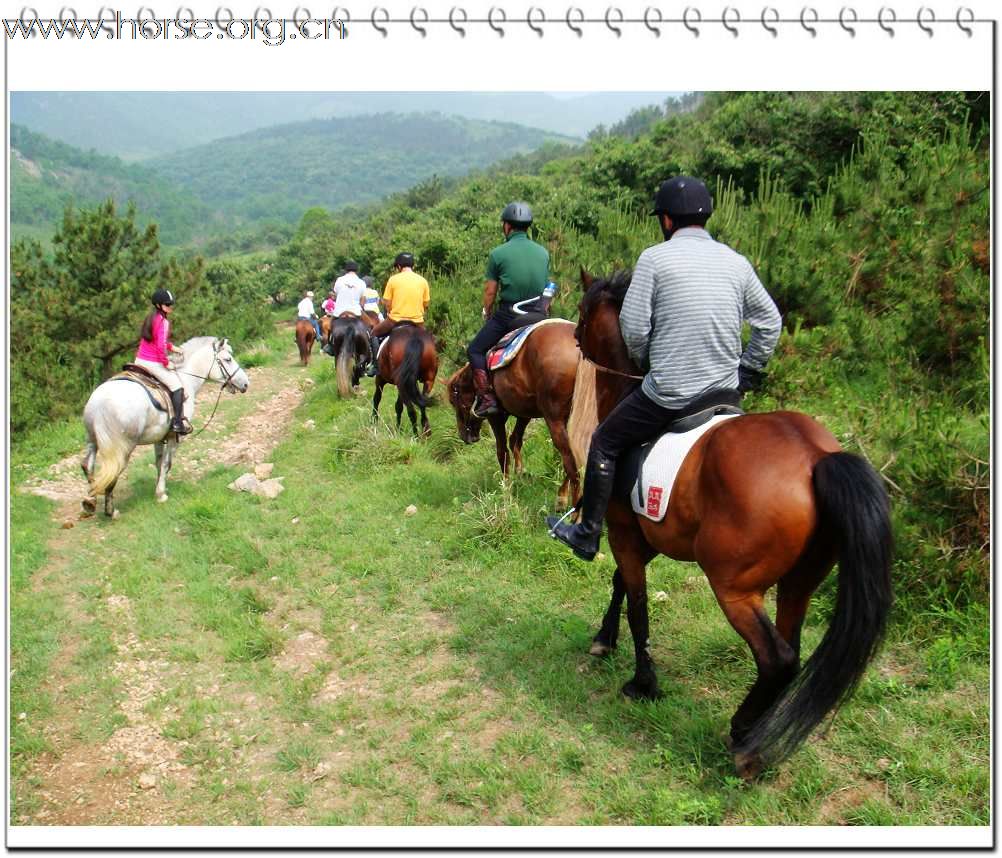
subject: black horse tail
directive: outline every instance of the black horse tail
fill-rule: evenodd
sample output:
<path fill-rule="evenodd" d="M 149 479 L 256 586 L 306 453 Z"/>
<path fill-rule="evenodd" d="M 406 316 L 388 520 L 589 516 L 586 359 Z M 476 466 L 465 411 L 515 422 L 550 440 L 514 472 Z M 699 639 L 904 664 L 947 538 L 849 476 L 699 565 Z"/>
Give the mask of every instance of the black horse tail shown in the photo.
<path fill-rule="evenodd" d="M 817 536 L 831 540 L 836 548 L 839 563 L 836 604 L 831 623 L 817 648 L 779 700 L 764 714 L 735 751 L 757 754 L 769 762 L 778 762 L 793 752 L 829 712 L 836 711 L 851 695 L 883 639 L 892 602 L 890 573 L 893 551 L 889 500 L 881 477 L 864 458 L 839 451 L 820 460 L 813 470 L 814 492 L 818 508 Z"/>
<path fill-rule="evenodd" d="M 420 373 L 421 361 L 424 350 L 424 341 L 420 335 L 414 335 L 407 342 L 402 360 L 399 367 L 397 385 L 403 396 L 404 404 L 414 404 L 422 408 L 427 407 L 427 401 L 419 389 L 418 384 Z"/>

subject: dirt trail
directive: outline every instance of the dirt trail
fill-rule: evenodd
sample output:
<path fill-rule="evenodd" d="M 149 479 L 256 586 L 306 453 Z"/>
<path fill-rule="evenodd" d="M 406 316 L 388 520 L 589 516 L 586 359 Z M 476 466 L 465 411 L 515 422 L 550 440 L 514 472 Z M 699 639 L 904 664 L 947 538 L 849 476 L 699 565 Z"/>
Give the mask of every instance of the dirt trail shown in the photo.
<path fill-rule="evenodd" d="M 162 726 L 178 713 L 169 707 L 155 717 L 148 712 L 151 700 L 174 680 L 175 667 L 159 653 L 147 651 L 136 634 L 130 599 L 110 592 L 101 600 L 101 611 L 110 629 L 115 652 L 112 673 L 119 687 L 119 726 L 105 742 L 88 742 L 79 735 L 80 700 L 71 696 L 71 686 L 89 618 L 75 583 L 65 576 L 68 558 L 106 538 L 99 528 L 76 522 L 87 485 L 80 468 L 82 450 L 51 465 L 46 476 L 27 481 L 21 489 L 55 500 L 54 517 L 63 524 L 49 542 L 49 562 L 33 576 L 33 587 L 55 594 L 62 602 L 66 623 L 44 692 L 53 700 L 52 714 L 42 731 L 52 750 L 37 757 L 23 782 L 32 784 L 27 796 L 21 786 L 21 810 L 13 824 L 69 825 L 120 824 L 142 825 L 175 823 L 185 813 L 185 794 L 195 775 L 182 759 L 187 743 L 165 740 Z M 264 462 L 287 431 L 310 380 L 298 367 L 292 350 L 275 365 L 248 369 L 251 384 L 247 393 L 230 399 L 226 394 L 213 422 L 200 435 L 182 441 L 167 484 L 194 480 L 214 465 Z M 124 499 L 130 492 L 130 476 L 154 467 L 152 448 L 138 448 L 120 481 L 116 496 Z M 219 388 L 206 386 L 197 398 L 194 424 L 198 429 L 212 411 Z M 212 676 L 200 676 L 199 680 L 211 691 Z"/>

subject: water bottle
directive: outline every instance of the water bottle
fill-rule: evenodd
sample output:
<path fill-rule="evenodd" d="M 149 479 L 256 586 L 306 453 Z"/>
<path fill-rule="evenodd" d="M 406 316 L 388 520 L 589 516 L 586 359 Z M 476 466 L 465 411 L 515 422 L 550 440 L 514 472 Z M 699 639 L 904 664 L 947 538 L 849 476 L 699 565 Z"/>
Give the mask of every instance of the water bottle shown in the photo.
<path fill-rule="evenodd" d="M 542 295 L 544 299 L 552 299 L 555 295 L 557 291 L 557 284 L 551 280 L 547 284 L 543 291 Z"/>

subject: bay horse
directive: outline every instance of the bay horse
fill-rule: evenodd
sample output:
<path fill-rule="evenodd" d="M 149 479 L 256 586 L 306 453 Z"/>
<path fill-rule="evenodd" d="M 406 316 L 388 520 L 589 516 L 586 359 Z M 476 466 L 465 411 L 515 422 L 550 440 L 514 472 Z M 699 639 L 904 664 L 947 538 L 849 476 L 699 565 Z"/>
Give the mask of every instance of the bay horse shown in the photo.
<path fill-rule="evenodd" d="M 422 434 L 426 436 L 431 432 L 426 413 L 427 402 L 438 371 L 438 356 L 434 338 L 423 327 L 407 322 L 395 324 L 378 356 L 372 411 L 372 420 L 376 422 L 384 384 L 391 383 L 397 386 L 398 394 L 395 406 L 397 429 L 401 427 L 402 413 L 405 405 L 415 434 L 418 434 L 415 406 L 420 410 Z M 424 391 L 417 389 L 420 381 Z"/>
<path fill-rule="evenodd" d="M 322 337 L 321 335 L 321 346 L 326 346 L 330 341 L 331 326 L 334 318 L 326 314 L 319 320 Z"/>
<path fill-rule="evenodd" d="M 308 366 L 312 349 L 316 338 L 316 332 L 311 322 L 305 319 L 298 319 L 295 328 L 295 339 L 299 352 L 300 361 L 302 366 Z"/>
<path fill-rule="evenodd" d="M 584 456 L 575 449 L 568 431 L 579 353 L 574 334 L 574 322 L 560 324 L 544 324 L 531 332 L 510 364 L 492 373 L 493 385 L 500 408 L 499 412 L 486 418 L 494 434 L 498 461 L 503 475 L 508 477 L 513 463 L 516 474 L 522 472 L 522 446 L 524 433 L 531 418 L 544 418 L 555 447 L 560 454 L 565 476 L 557 495 L 557 508 L 567 508 L 569 496 L 575 506 L 581 496 L 577 462 L 584 462 Z M 471 444 L 479 439 L 483 418 L 473 417 L 472 410 L 475 394 L 471 366 L 467 363 L 449 379 L 449 401 L 455 410 L 458 432 L 464 443 Z M 516 420 L 511 436 L 506 437 L 506 424 L 509 416 L 514 416 Z"/>
<path fill-rule="evenodd" d="M 345 314 L 332 320 L 328 342 L 323 348 L 326 353 L 335 357 L 337 385 L 339 396 L 346 397 L 350 395 L 353 388 L 358 386 L 361 376 L 368 364 L 370 351 L 369 346 L 368 326 L 360 319 L 352 314 Z"/>
<path fill-rule="evenodd" d="M 672 488 L 665 518 L 657 523 L 635 513 L 626 497 L 614 498 L 607 515 L 608 538 L 616 563 L 610 604 L 590 649 L 592 655 L 605 656 L 616 646 L 621 606 L 625 595 L 636 660 L 635 675 L 622 689 L 630 698 L 653 699 L 661 696 L 648 642 L 646 564 L 658 554 L 699 563 L 727 620 L 752 650 L 758 676 L 731 720 L 729 742 L 738 774 L 747 779 L 790 755 L 829 712 L 837 709 L 851 694 L 883 638 L 892 599 L 890 572 L 893 548 L 888 497 L 881 477 L 864 458 L 842 451 L 833 434 L 809 416 L 790 410 L 732 417 L 707 431 L 687 455 Z M 603 419 L 640 378 L 620 334 L 619 315 L 631 276 L 622 271 L 607 279 L 594 279 L 582 270 L 583 287 L 576 336 L 590 373 L 579 373 L 577 383 L 594 386 L 598 417 Z M 810 597 L 838 561 L 837 601 L 829 627 L 811 657 L 800 668 L 800 635 Z M 765 613 L 764 594 L 777 584 L 775 623 Z"/>
<path fill-rule="evenodd" d="M 96 496 L 105 494 L 104 513 L 117 518 L 113 496 L 115 485 L 136 446 L 154 444 L 158 475 L 155 491 L 158 502 L 167 501 L 166 481 L 178 443 L 177 435 L 170 431 L 170 416 L 153 405 L 147 392 L 137 383 L 109 380 L 94 389 L 84 409 L 83 420 L 89 443 L 81 466 L 89 484 L 89 494 L 82 502 L 83 513 L 88 516 L 96 512 Z M 186 341 L 182 347 L 186 360 L 177 368 L 186 396 L 194 404 L 196 394 L 206 381 L 215 381 L 231 392 L 246 392 L 250 383 L 247 375 L 234 358 L 228 340 L 202 336 Z"/>

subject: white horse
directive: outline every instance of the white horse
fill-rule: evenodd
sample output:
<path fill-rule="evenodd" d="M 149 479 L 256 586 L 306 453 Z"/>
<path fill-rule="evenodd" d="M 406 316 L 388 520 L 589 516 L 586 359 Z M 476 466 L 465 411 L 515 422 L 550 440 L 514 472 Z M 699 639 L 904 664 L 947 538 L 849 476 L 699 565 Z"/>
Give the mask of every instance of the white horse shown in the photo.
<path fill-rule="evenodd" d="M 88 447 L 81 465 L 90 485 L 88 496 L 82 502 L 83 512 L 88 515 L 95 513 L 97 495 L 105 495 L 105 514 L 117 519 L 119 513 L 114 507 L 113 493 L 116 483 L 136 446 L 154 444 L 158 476 L 155 492 L 158 502 L 167 501 L 166 480 L 178 442 L 176 434 L 170 431 L 170 419 L 168 414 L 154 407 L 146 390 L 137 383 L 109 380 L 97 387 L 88 400 L 83 413 L 84 423 L 88 436 Z M 217 381 L 232 393 L 246 392 L 250 380 L 234 358 L 228 340 L 204 336 L 192 338 L 183 344 L 184 362 L 177 368 L 193 415 L 195 396 L 206 380 Z"/>

